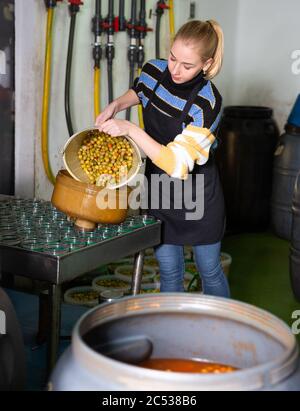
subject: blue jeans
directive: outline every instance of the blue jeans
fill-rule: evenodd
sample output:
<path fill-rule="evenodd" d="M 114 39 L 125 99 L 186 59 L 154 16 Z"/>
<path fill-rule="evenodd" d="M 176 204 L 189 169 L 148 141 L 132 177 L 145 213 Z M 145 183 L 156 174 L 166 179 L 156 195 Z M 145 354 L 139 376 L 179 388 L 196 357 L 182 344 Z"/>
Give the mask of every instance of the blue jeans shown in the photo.
<path fill-rule="evenodd" d="M 193 246 L 194 257 L 198 270 L 201 274 L 202 286 L 204 294 L 230 298 L 230 292 L 228 282 L 222 268 L 220 260 L 221 242 L 219 242 L 214 244 Z M 183 292 L 184 290 L 183 282 L 184 272 L 184 246 L 167 244 L 163 244 L 155 248 L 155 254 L 159 263 L 161 284 L 161 292 Z"/>

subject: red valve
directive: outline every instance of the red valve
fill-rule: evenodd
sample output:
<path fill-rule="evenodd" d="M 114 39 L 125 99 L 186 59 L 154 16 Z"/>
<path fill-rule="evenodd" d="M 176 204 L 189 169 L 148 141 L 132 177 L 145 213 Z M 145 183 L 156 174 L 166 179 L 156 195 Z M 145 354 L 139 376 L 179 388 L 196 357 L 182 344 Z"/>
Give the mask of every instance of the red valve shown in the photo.
<path fill-rule="evenodd" d="M 113 28 L 115 33 L 116 32 L 120 31 L 119 30 L 119 17 L 117 17 L 119 16 L 115 17 L 112 24 L 110 24 L 106 21 L 103 21 L 101 27 L 105 30 L 109 30 L 107 29 Z"/>
<path fill-rule="evenodd" d="M 171 7 L 167 5 L 168 4 L 162 3 L 158 3 L 157 6 L 158 8 L 163 9 L 168 9 Z"/>
<path fill-rule="evenodd" d="M 111 25 L 108 23 L 104 21 L 102 24 L 102 28 L 105 30 L 106 29 L 108 29 L 114 26 L 112 25 Z"/>
<path fill-rule="evenodd" d="M 83 5 L 83 2 L 80 0 L 68 0 L 71 5 Z"/>
<path fill-rule="evenodd" d="M 114 25 L 114 31 L 117 32 L 119 31 L 119 16 L 117 16 L 114 18 L 114 22 L 113 27 Z"/>
<path fill-rule="evenodd" d="M 135 29 L 140 32 L 144 32 L 153 31 L 153 29 L 151 28 L 146 27 L 142 26 L 135 26 Z"/>
<path fill-rule="evenodd" d="M 129 23 L 127 23 L 126 26 L 126 28 L 130 30 L 134 28 L 135 28 L 135 26 Z"/>

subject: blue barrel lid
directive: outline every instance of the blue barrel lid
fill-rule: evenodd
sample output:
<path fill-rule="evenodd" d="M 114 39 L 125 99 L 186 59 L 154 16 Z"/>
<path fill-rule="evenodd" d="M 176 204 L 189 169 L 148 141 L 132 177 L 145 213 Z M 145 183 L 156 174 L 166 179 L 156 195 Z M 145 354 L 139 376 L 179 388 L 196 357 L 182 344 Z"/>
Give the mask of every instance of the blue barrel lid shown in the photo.
<path fill-rule="evenodd" d="M 288 118 L 287 123 L 293 125 L 297 127 L 300 127 L 300 94 L 299 94 L 294 105 L 292 110 Z"/>

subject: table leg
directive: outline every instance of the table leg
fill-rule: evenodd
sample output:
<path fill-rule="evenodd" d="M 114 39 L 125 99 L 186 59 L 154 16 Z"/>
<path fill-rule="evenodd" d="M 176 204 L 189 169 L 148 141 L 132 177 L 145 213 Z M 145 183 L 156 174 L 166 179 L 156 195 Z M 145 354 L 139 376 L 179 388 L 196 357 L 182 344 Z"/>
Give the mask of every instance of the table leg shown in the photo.
<path fill-rule="evenodd" d="M 133 275 L 132 279 L 131 290 L 132 294 L 135 295 L 139 293 L 141 288 L 141 284 L 143 268 L 144 256 L 144 250 L 143 250 L 136 254 L 135 253 L 135 258 Z"/>
<path fill-rule="evenodd" d="M 38 346 L 46 342 L 47 340 L 50 327 L 50 317 L 49 296 L 49 290 L 47 289 L 48 290 L 44 290 L 39 293 L 39 315 L 38 328 L 38 332 L 36 336 L 36 342 Z"/>
<path fill-rule="evenodd" d="M 48 334 L 47 357 L 47 374 L 49 375 L 53 369 L 56 363 L 58 355 L 59 340 L 61 324 L 61 285 L 52 284 L 49 289 L 50 315 L 50 329 Z"/>

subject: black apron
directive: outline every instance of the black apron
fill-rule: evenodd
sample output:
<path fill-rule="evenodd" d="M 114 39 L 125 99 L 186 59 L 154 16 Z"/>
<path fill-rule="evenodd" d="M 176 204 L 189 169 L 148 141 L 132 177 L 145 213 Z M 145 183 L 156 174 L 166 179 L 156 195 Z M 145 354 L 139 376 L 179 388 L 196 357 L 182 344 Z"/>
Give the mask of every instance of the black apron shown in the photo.
<path fill-rule="evenodd" d="M 162 221 L 162 243 L 166 244 L 187 245 L 213 244 L 221 240 L 224 234 L 225 222 L 224 199 L 217 168 L 213 156 L 212 151 L 206 164 L 200 166 L 195 163 L 193 170 L 188 176 L 189 182 L 187 183 L 183 180 L 173 178 L 169 176 L 147 157 L 145 175 L 148 180 L 148 212 Z M 143 111 L 143 115 L 145 130 L 151 137 L 159 143 L 165 146 L 174 140 L 177 135 L 182 133 L 182 125 L 185 121 L 189 111 L 198 93 L 203 86 L 196 85 L 192 91 L 181 115 L 179 119 L 169 117 L 161 112 L 151 103 L 156 90 L 168 73 L 167 67 L 161 78 L 157 83 L 147 104 Z M 196 176 L 200 174 L 204 175 L 204 212 L 202 218 L 194 220 L 187 220 L 186 215 L 195 212 L 197 207 L 193 210 L 190 203 L 187 208 L 182 199 L 181 209 L 178 209 L 178 197 L 176 197 L 176 204 L 174 208 L 174 198 L 175 192 L 178 192 L 178 184 L 180 184 L 182 190 L 184 184 L 190 184 L 192 195 L 192 200 L 200 204 L 202 200 L 196 197 L 198 187 L 198 196 L 199 198 L 199 181 Z M 157 196 L 161 198 L 169 196 L 171 208 L 166 210 L 161 203 L 157 209 L 152 207 L 151 202 L 154 196 L 151 192 L 151 176 L 155 175 L 170 179 L 170 194 L 160 186 Z"/>

